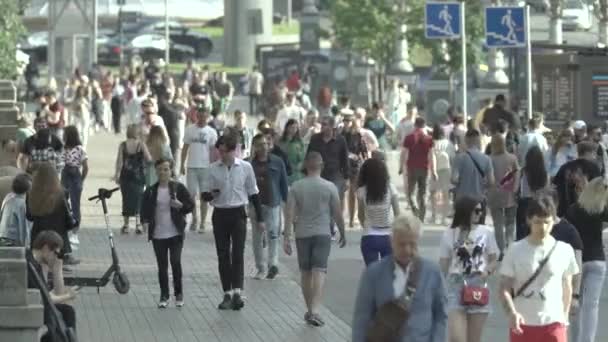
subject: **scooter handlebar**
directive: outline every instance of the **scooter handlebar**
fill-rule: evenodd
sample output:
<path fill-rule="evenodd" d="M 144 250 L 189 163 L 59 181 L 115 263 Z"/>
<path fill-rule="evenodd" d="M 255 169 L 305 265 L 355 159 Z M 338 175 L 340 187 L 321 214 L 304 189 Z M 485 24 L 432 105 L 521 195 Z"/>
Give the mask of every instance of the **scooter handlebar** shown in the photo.
<path fill-rule="evenodd" d="M 115 188 L 110 190 L 102 188 L 98 189 L 98 195 L 91 197 L 87 200 L 92 201 L 99 199 L 103 199 L 101 198 L 107 199 L 111 197 L 112 193 L 113 193 L 121 188 L 117 187 Z"/>

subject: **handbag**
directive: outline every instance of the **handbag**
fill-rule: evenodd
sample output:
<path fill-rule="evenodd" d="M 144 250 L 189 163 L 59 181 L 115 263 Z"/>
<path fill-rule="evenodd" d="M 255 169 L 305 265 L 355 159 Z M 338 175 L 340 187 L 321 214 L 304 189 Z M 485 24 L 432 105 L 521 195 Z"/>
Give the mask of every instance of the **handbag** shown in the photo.
<path fill-rule="evenodd" d="M 408 271 L 409 275 L 407 280 L 406 287 L 402 296 L 385 303 L 379 307 L 366 333 L 366 342 L 399 342 L 403 331 L 403 328 L 409 317 L 409 309 L 415 293 L 418 280 L 420 264 L 419 259 L 414 259 Z"/>
<path fill-rule="evenodd" d="M 489 302 L 489 290 L 486 283 L 482 286 L 468 285 L 466 279 L 464 279 L 464 285 L 461 292 L 461 304 L 469 306 L 486 306 Z"/>
<path fill-rule="evenodd" d="M 510 171 L 506 174 L 504 176 L 499 182 L 499 187 L 501 190 L 509 193 L 514 192 L 515 188 L 515 174 L 519 170 L 515 169 Z"/>
<path fill-rule="evenodd" d="M 528 280 L 516 291 L 512 290 L 511 294 L 513 300 L 514 299 L 521 295 L 537 278 L 538 277 L 550 258 L 557 245 L 557 240 L 545 258 L 542 259 L 538 267 Z"/>

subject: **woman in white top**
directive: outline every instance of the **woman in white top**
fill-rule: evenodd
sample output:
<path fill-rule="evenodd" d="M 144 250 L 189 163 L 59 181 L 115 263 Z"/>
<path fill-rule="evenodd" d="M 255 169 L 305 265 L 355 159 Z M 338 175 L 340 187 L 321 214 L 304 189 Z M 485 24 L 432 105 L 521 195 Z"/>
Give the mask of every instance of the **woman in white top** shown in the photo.
<path fill-rule="evenodd" d="M 390 182 L 387 166 L 384 161 L 376 158 L 372 158 L 367 160 L 362 164 L 359 175 L 359 187 L 357 191 L 358 203 L 358 216 L 359 220 L 365 229 L 361 242 L 361 250 L 366 266 L 385 257 L 391 254 L 390 235 L 393 218 L 399 215 L 399 210 L 398 195 L 394 186 Z"/>
<path fill-rule="evenodd" d="M 431 223 L 435 223 L 437 216 L 437 207 L 441 204 L 440 212 L 441 218 L 441 224 L 445 225 L 447 216 L 450 208 L 450 199 L 449 192 L 451 185 L 450 176 L 451 178 L 451 163 L 455 155 L 455 147 L 446 137 L 445 132 L 439 124 L 435 124 L 433 128 L 432 139 L 433 137 L 433 146 L 432 150 L 436 161 L 437 179 L 430 180 L 431 218 Z"/>
<path fill-rule="evenodd" d="M 497 257 L 499 252 L 493 231 L 490 227 L 479 224 L 483 208 L 479 200 L 464 196 L 455 203 L 455 211 L 452 225 L 444 232 L 440 246 L 440 258 L 439 263 L 442 271 L 446 276 L 448 292 L 448 334 L 450 342 L 480 342 L 484 325 L 490 310 L 489 300 L 487 305 L 467 305 L 462 303 L 461 299 L 464 286 L 486 286 L 487 277 L 493 273 L 497 266 Z"/>

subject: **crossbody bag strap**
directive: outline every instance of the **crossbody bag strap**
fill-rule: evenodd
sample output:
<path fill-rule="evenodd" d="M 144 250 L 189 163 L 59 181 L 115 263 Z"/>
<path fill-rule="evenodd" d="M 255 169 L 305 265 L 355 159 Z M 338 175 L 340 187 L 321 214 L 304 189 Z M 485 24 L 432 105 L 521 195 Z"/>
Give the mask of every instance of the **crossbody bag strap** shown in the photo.
<path fill-rule="evenodd" d="M 470 158 L 475 166 L 477 170 L 484 179 L 485 177 L 485 173 L 479 165 L 475 159 L 469 151 L 467 149 L 466 153 Z"/>
<path fill-rule="evenodd" d="M 513 299 L 514 299 L 521 295 L 538 277 L 547 263 L 556 247 L 558 242 L 556 241 L 555 243 L 547 255 L 540 263 L 538 267 L 534 273 L 532 275 L 515 293 L 513 297 Z"/>
<path fill-rule="evenodd" d="M 405 289 L 403 293 L 399 299 L 406 305 L 406 309 L 408 309 L 411 302 L 416 292 L 417 288 L 420 271 L 420 260 L 421 259 L 417 258 L 413 260 L 409 270 L 409 274 L 406 282 Z"/>

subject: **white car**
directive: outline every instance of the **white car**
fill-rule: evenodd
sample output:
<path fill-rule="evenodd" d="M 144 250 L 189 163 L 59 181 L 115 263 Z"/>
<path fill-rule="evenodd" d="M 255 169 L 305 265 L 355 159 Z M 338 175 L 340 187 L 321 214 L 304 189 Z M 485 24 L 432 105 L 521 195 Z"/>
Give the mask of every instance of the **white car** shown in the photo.
<path fill-rule="evenodd" d="M 581 0 L 565 0 L 564 3 L 563 11 L 562 28 L 565 30 L 583 30 L 587 31 L 591 29 L 593 25 L 593 10 L 592 6 L 588 5 Z"/>

